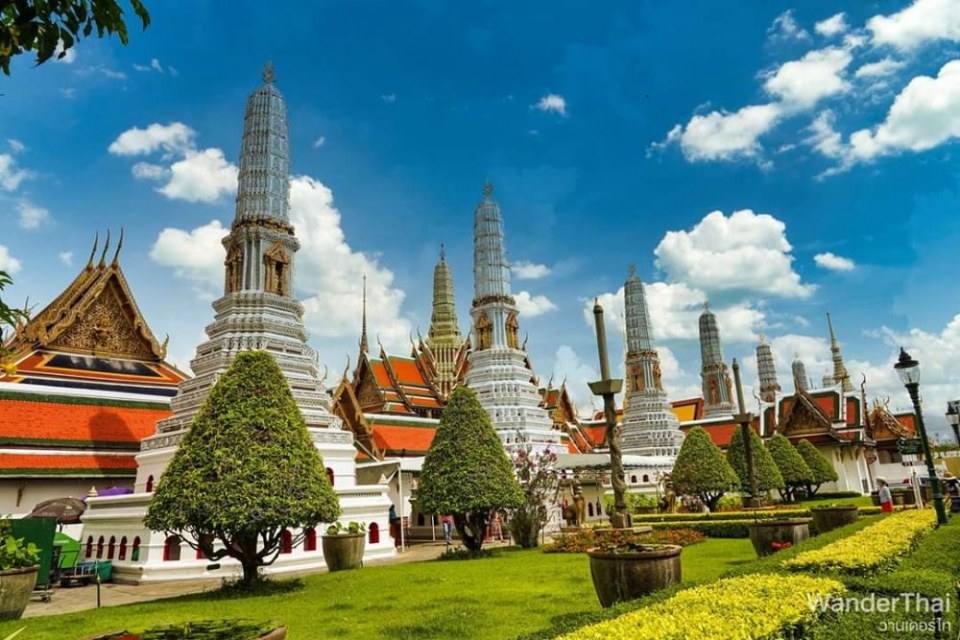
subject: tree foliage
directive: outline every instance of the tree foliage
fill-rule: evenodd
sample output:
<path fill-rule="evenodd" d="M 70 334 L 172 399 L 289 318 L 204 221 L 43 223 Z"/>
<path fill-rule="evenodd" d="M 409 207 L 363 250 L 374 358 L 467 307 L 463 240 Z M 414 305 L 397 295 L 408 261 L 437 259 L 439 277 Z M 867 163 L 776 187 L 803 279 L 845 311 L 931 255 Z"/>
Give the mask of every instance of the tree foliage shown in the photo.
<path fill-rule="evenodd" d="M 814 496 L 821 486 L 828 482 L 834 482 L 838 480 L 838 474 L 828 459 L 811 443 L 807 440 L 801 440 L 796 447 L 798 451 L 810 470 L 812 479 L 807 486 L 807 495 Z"/>
<path fill-rule="evenodd" d="M 150 528 L 184 536 L 186 542 L 212 560 L 233 557 L 243 566 L 245 584 L 257 580 L 259 567 L 271 564 L 279 553 L 284 530 L 311 527 L 337 519 L 340 509 L 320 456 L 312 442 L 288 384 L 272 355 L 264 351 L 238 353 L 231 367 L 218 379 L 159 483 L 144 522 Z"/>
<path fill-rule="evenodd" d="M 785 484 L 777 466 L 761 438 L 753 429 L 749 429 L 752 455 L 753 459 L 758 492 L 765 493 L 775 489 L 782 489 Z M 741 491 L 747 494 L 750 490 L 750 484 L 748 475 L 741 428 L 736 428 L 727 451 L 727 459 L 739 478 Z"/>
<path fill-rule="evenodd" d="M 26 320 L 28 314 L 26 309 L 13 308 L 9 306 L 0 299 L 0 366 L 4 367 L 0 371 L 0 376 L 5 371 L 12 374 L 17 368 L 13 365 L 4 365 L 2 361 L 4 356 L 7 355 L 7 350 L 4 348 L 4 344 L 19 322 Z M 12 280 L 8 273 L 4 271 L 0 271 L 0 291 L 12 284 Z M 8 371 L 6 370 L 12 366 L 12 370 Z"/>
<path fill-rule="evenodd" d="M 556 504 L 559 478 L 555 467 L 557 455 L 548 449 L 538 454 L 528 442 L 516 450 L 513 456 L 513 464 L 514 472 L 523 493 L 524 500 L 521 506 L 509 510 L 509 527 L 514 540 L 520 547 L 531 548 L 538 545 L 540 532 L 547 523 L 551 506 Z"/>
<path fill-rule="evenodd" d="M 0 67 L 6 75 L 10 74 L 10 62 L 12 57 L 28 51 L 35 51 L 37 65 L 41 64 L 53 57 L 64 58 L 78 39 L 90 36 L 95 30 L 97 37 L 116 34 L 124 46 L 128 43 L 128 33 L 123 8 L 118 0 L 14 0 L 0 2 Z M 150 25 L 150 15 L 141 0 L 130 0 L 130 5 L 145 30 Z"/>
<path fill-rule="evenodd" d="M 813 475 L 811 470 L 795 447 L 786 436 L 778 433 L 768 440 L 766 445 L 784 481 L 784 486 L 780 491 L 781 496 L 784 501 L 789 502 L 795 499 L 797 491 L 803 489 L 813 481 Z"/>
<path fill-rule="evenodd" d="M 481 548 L 490 514 L 494 510 L 518 508 L 524 504 L 524 495 L 514 475 L 513 468 L 484 408 L 480 404 L 472 390 L 462 386 L 453 392 L 443 412 L 433 441 L 424 461 L 417 494 L 418 508 L 422 513 L 451 514 L 463 542 L 468 549 L 476 551 Z"/>
<path fill-rule="evenodd" d="M 715 445 L 702 427 L 696 426 L 687 433 L 677 457 L 671 475 L 674 491 L 679 494 L 696 496 L 712 511 L 716 509 L 717 503 L 724 493 L 736 487 L 740 483 L 737 475 L 719 448 Z"/>

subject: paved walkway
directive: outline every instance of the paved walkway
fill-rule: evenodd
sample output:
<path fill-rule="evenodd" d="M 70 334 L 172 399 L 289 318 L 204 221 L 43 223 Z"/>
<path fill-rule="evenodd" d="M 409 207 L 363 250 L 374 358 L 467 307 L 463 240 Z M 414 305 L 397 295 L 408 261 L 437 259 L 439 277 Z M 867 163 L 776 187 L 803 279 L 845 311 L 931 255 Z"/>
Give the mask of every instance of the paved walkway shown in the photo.
<path fill-rule="evenodd" d="M 211 579 L 152 583 L 137 585 L 109 583 L 100 586 L 101 607 L 116 606 L 161 599 L 218 589 L 222 584 L 220 577 Z M 91 609 L 97 606 L 96 585 L 56 588 L 49 603 L 33 599 L 24 613 L 24 618 L 61 614 Z M 409 548 L 404 552 L 393 557 L 369 562 L 366 566 L 408 563 L 435 559 L 444 551 L 444 543 L 418 544 Z M 326 572 L 322 570 L 309 572 L 282 574 L 284 578 Z M 486 543 L 488 547 L 502 545 Z"/>

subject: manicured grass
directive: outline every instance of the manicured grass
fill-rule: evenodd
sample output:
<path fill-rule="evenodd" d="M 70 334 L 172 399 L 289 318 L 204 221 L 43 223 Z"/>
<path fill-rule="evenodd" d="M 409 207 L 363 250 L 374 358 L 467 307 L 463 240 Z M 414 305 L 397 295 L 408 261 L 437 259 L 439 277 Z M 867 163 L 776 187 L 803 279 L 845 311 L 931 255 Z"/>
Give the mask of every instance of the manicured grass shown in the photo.
<path fill-rule="evenodd" d="M 468 561 L 426 562 L 367 568 L 357 571 L 304 577 L 301 587 L 269 595 L 225 598 L 206 595 L 187 596 L 171 600 L 11 622 L 0 625 L 0 638 L 23 626 L 28 627 L 16 640 L 82 638 L 119 629 L 138 631 L 157 625 L 191 620 L 234 618 L 275 621 L 289 626 L 289 638 L 304 639 L 478 639 L 503 640 L 550 627 L 556 617 L 600 611 L 590 577 L 588 559 L 584 554 L 545 554 L 538 550 L 505 550 L 494 558 Z M 712 581 L 726 570 L 755 558 L 748 540 L 716 539 L 685 548 L 683 555 L 684 582 Z"/>

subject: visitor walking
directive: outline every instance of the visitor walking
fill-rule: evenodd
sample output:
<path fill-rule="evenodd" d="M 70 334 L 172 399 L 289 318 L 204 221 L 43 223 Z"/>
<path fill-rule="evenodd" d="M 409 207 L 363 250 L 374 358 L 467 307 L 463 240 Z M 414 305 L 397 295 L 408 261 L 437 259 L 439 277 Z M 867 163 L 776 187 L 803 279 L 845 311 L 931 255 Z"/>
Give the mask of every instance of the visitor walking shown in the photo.
<path fill-rule="evenodd" d="M 879 487 L 878 492 L 878 496 L 882 512 L 887 513 L 891 513 L 893 510 L 892 495 L 886 480 L 878 479 L 878 483 Z"/>
<path fill-rule="evenodd" d="M 449 546 L 452 542 L 452 535 L 454 523 L 451 515 L 448 514 L 441 517 L 441 522 L 445 545 Z"/>

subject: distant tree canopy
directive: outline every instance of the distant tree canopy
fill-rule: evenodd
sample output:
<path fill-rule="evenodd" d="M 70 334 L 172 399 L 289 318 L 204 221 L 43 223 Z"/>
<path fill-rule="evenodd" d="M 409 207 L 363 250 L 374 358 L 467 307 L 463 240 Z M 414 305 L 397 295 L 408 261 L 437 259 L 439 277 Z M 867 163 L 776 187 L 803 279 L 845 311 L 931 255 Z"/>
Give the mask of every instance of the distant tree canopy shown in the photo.
<path fill-rule="evenodd" d="M 769 440 L 766 445 L 784 481 L 784 486 L 780 491 L 783 500 L 789 502 L 795 499 L 797 491 L 804 489 L 813 482 L 813 473 L 802 456 L 786 436 L 778 433 Z"/>
<path fill-rule="evenodd" d="M 758 492 L 766 493 L 774 489 L 782 489 L 784 485 L 783 478 L 769 451 L 758 434 L 753 429 L 749 429 L 751 441 L 751 447 Z M 736 428 L 727 451 L 727 459 L 740 479 L 741 491 L 747 494 L 750 490 L 750 483 L 748 475 L 744 445 L 741 428 Z"/>
<path fill-rule="evenodd" d="M 804 460 L 811 471 L 811 480 L 807 486 L 807 493 L 811 496 L 815 494 L 823 484 L 830 482 L 834 482 L 838 480 L 838 474 L 828 459 L 811 443 L 807 440 L 801 440 L 797 446 L 797 450 Z"/>
<path fill-rule="evenodd" d="M 14 308 L 9 306 L 0 299 L 0 360 L 6 353 L 4 343 L 12 331 L 20 320 L 26 319 L 27 314 L 26 310 Z M 7 272 L 0 271 L 0 291 L 12 283 L 12 280 Z"/>
<path fill-rule="evenodd" d="M 711 511 L 715 510 L 719 499 L 728 491 L 737 487 L 739 483 L 737 475 L 719 448 L 715 445 L 702 427 L 696 426 L 687 433 L 676 459 L 671 475 L 675 492 L 682 495 L 692 495 L 698 497 Z"/>
<path fill-rule="evenodd" d="M 97 37 L 116 34 L 124 46 L 128 43 L 128 31 L 123 9 L 117 0 L 0 0 L 0 68 L 6 75 L 10 75 L 10 62 L 13 57 L 28 51 L 35 51 L 37 65 L 45 62 L 55 55 L 62 59 L 81 37 L 89 37 L 95 30 Z M 150 23 L 150 16 L 147 9 L 140 0 L 129 0 L 130 5 L 145 30 Z"/>
<path fill-rule="evenodd" d="M 424 460 L 417 497 L 419 511 L 427 513 L 452 515 L 464 545 L 473 552 L 481 549 L 491 511 L 520 508 L 524 503 L 524 494 L 514 474 L 514 469 L 492 425 L 487 411 L 482 407 L 473 391 L 461 385 L 453 392 L 442 414 L 434 439 Z"/>
<path fill-rule="evenodd" d="M 239 353 L 230 368 L 218 379 L 160 481 L 144 522 L 151 529 L 177 535 L 187 533 L 183 540 L 192 547 L 200 549 L 209 560 L 233 557 L 241 563 L 246 585 L 256 581 L 259 567 L 273 563 L 280 551 L 284 530 L 309 528 L 336 520 L 340 513 L 339 503 L 286 380 L 273 357 L 263 350 Z M 294 538 L 294 546 L 302 539 L 302 532 Z"/>

